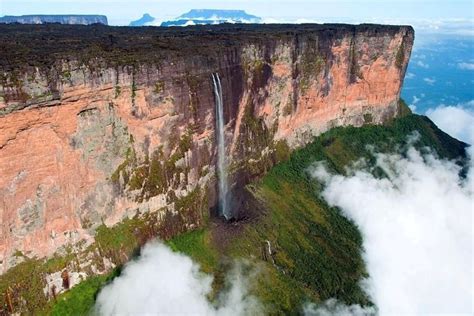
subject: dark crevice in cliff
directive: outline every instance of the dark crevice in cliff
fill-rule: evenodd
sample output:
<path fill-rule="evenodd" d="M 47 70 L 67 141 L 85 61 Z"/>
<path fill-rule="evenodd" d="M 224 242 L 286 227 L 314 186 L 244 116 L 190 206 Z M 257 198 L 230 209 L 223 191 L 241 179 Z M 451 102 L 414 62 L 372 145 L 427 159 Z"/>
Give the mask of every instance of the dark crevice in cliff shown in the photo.
<path fill-rule="evenodd" d="M 357 52 L 355 46 L 356 46 L 355 39 L 356 41 L 355 35 L 354 33 L 350 40 L 349 57 L 349 63 L 350 67 L 349 69 L 348 80 L 349 84 L 353 84 L 357 82 L 360 78 L 360 72 L 358 63 L 358 59 Z"/>
<path fill-rule="evenodd" d="M 410 59 L 412 50 L 412 47 L 414 39 L 414 33 L 408 31 L 404 34 L 403 38 L 402 43 L 400 46 L 396 56 L 396 65 L 400 68 L 401 76 L 401 83 L 402 87 L 405 77 L 406 72 L 408 68 L 408 63 Z"/>

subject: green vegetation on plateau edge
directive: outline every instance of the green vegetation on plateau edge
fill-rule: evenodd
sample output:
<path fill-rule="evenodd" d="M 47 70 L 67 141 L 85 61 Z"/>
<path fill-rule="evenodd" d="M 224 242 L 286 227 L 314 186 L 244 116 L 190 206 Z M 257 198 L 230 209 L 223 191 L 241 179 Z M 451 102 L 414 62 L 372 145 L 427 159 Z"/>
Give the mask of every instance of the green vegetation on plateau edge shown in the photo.
<path fill-rule="evenodd" d="M 43 312 L 46 315 L 86 315 L 92 312 L 95 302 L 96 297 L 102 287 L 109 283 L 112 279 L 120 274 L 120 270 L 116 269 L 111 273 L 107 275 L 99 275 L 90 277 L 74 287 L 69 291 L 59 296 L 56 301 L 52 301 Z"/>
<path fill-rule="evenodd" d="M 383 126 L 367 125 L 359 128 L 351 127 L 337 127 L 318 137 L 310 144 L 292 153 L 288 160 L 277 165 L 259 181 L 247 186 L 256 198 L 255 205 L 259 209 L 257 217 L 239 226 L 241 230 L 236 231 L 224 247 L 219 246 L 214 239 L 214 225 L 208 225 L 198 230 L 179 235 L 167 243 L 172 249 L 189 255 L 202 266 L 204 272 L 215 274 L 214 290 L 223 289 L 225 271 L 229 266 L 230 258 L 242 258 L 249 259 L 258 265 L 258 275 L 250 290 L 265 306 L 267 311 L 272 314 L 300 312 L 304 302 L 317 302 L 333 297 L 350 304 L 371 305 L 370 300 L 359 287 L 359 281 L 367 275 L 361 255 L 362 247 L 362 237 L 354 223 L 342 216 L 338 209 L 329 207 L 319 196 L 320 186 L 306 171 L 316 161 L 325 161 L 332 172 L 345 173 L 344 167 L 361 158 L 373 161 L 369 144 L 379 152 L 393 152 L 406 142 L 408 136 L 415 130 L 421 136 L 414 146 L 420 148 L 429 147 L 441 157 L 452 159 L 465 156 L 465 144 L 452 138 L 440 130 L 426 117 L 403 113 L 403 117 L 394 120 Z M 112 275 L 92 277 L 58 297 L 55 303 L 51 303 L 44 312 L 55 315 L 70 314 L 83 314 L 90 310 L 100 288 L 112 278 Z M 271 243 L 274 265 L 271 258 L 263 259 L 263 249 L 267 240 Z"/>

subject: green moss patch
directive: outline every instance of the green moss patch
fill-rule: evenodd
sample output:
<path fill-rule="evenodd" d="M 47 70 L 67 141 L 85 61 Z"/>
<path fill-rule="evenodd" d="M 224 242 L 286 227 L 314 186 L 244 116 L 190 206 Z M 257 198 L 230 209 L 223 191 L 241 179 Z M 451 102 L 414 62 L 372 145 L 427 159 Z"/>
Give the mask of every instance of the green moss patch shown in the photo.
<path fill-rule="evenodd" d="M 194 260 L 200 263 L 203 271 L 209 273 L 217 270 L 218 266 L 219 255 L 216 249 L 213 247 L 211 238 L 210 231 L 206 229 L 200 229 L 195 231 L 187 232 L 172 239 L 167 243 L 173 251 L 184 253 L 190 256 Z"/>

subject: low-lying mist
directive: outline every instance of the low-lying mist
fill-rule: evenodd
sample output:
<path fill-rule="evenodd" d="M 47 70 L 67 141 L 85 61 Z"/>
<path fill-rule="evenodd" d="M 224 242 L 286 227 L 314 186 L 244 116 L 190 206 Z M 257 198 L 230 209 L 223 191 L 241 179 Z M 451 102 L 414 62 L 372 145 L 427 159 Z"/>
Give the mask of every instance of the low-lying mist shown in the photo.
<path fill-rule="evenodd" d="M 363 234 L 364 256 L 370 277 L 364 286 L 376 306 L 380 315 L 473 314 L 473 211 L 474 205 L 473 190 L 472 158 L 470 162 L 470 172 L 466 178 L 459 177 L 461 169 L 455 162 L 440 159 L 432 153 L 421 153 L 410 145 L 404 154 L 375 154 L 376 166 L 384 171 L 385 177 L 376 177 L 372 174 L 373 169 L 362 162 L 358 162 L 355 168 L 348 170 L 347 176 L 331 174 L 322 162 L 318 164 L 311 170 L 313 176 L 324 185 L 322 196 L 330 205 L 339 207 L 346 216 L 354 221 Z M 331 302 L 317 308 L 312 305 L 307 314 L 329 315 L 331 310 L 348 310 Z M 352 307 L 352 311 L 343 314 L 373 314 L 372 310 L 365 310 Z"/>
<path fill-rule="evenodd" d="M 113 282 L 102 290 L 97 297 L 95 312 L 101 315 L 227 315 L 238 315 L 259 314 L 261 307 L 257 300 L 247 293 L 247 278 L 242 271 L 241 264 L 235 263 L 234 268 L 226 275 L 227 290 L 219 296 L 214 304 L 208 299 L 212 292 L 212 277 L 200 271 L 200 267 L 187 256 L 171 251 L 167 246 L 158 242 L 153 242 L 144 247 L 141 255 L 138 259 L 127 264 L 119 277 L 115 278 Z"/>

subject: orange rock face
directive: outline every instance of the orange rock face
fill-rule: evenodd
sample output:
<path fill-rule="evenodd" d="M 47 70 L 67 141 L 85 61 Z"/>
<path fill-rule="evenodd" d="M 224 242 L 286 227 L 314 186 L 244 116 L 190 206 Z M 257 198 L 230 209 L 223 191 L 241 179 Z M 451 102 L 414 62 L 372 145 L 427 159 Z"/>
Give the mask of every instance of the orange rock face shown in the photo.
<path fill-rule="evenodd" d="M 328 35 L 319 29 L 300 36 L 290 34 L 279 40 L 260 41 L 252 39 L 224 51 L 215 59 L 209 60 L 207 56 L 171 56 L 160 65 L 143 65 L 132 67 L 91 69 L 72 61 L 62 63 L 61 67 L 68 70 L 68 78 L 55 78 L 55 91 L 51 90 L 51 78 L 38 70 L 33 80 L 29 73 L 24 73 L 21 85 L 16 87 L 6 84 L 0 87 L 4 94 L 0 101 L 0 269 L 3 273 L 18 262 L 14 255 L 17 250 L 30 257 L 50 256 L 62 247 L 84 241 L 86 245 L 94 242 L 95 229 L 103 223 L 110 226 L 136 214 L 156 212 L 159 219 L 167 212 L 183 217 L 184 229 L 200 224 L 200 218 L 181 214 L 175 202 L 197 190 L 209 196 L 205 209 L 215 204 L 215 111 L 211 73 L 219 73 L 223 84 L 226 126 L 226 146 L 234 172 L 233 182 L 259 175 L 248 164 L 256 164 L 262 173 L 269 166 L 263 165 L 272 157 L 274 141 L 285 140 L 291 148 L 305 144 L 313 137 L 335 126 L 380 123 L 396 115 L 400 93 L 413 42 L 413 29 L 400 26 L 395 32 L 373 32 L 362 29 L 354 32 L 336 31 Z M 15 98 L 15 89 L 30 94 L 27 101 Z"/>

